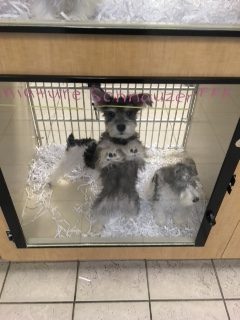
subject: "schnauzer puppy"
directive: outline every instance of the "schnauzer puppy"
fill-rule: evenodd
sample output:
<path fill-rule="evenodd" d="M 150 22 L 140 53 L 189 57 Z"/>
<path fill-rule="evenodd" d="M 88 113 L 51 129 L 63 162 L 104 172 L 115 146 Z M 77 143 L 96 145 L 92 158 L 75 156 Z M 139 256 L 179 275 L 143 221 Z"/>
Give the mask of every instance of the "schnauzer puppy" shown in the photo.
<path fill-rule="evenodd" d="M 84 163 L 86 165 L 87 161 L 88 163 L 89 152 L 90 154 L 91 161 L 93 161 L 92 149 L 95 150 L 96 148 L 96 141 L 90 138 L 84 139 L 75 139 L 71 132 L 67 140 L 67 146 L 66 151 L 64 155 L 60 161 L 55 169 L 50 176 L 48 180 L 49 185 L 52 186 L 56 185 L 59 179 L 63 176 L 79 166 Z"/>
<path fill-rule="evenodd" d="M 198 174 L 195 163 L 191 158 L 184 158 L 181 162 L 158 169 L 155 173 L 151 181 L 150 190 L 153 212 L 157 224 L 162 225 L 166 224 L 168 217 L 171 217 L 174 223 L 179 225 L 186 221 L 188 212 L 199 200 L 202 195 L 202 188 L 198 178 Z"/>
<path fill-rule="evenodd" d="M 92 159 L 89 156 L 89 149 L 87 149 L 88 159 L 87 163 L 90 167 L 99 169 L 102 186 L 102 189 L 93 205 L 93 210 L 94 218 L 99 222 L 104 225 L 107 221 L 112 213 L 120 212 L 129 215 L 136 215 L 139 209 L 139 196 L 136 187 L 138 172 L 144 165 L 145 149 L 139 140 L 136 131 L 136 118 L 138 111 L 146 105 L 151 105 L 151 100 L 149 94 L 135 94 L 130 96 L 115 98 L 108 94 L 98 87 L 92 87 L 91 92 L 95 107 L 99 109 L 103 113 L 105 121 L 105 131 L 101 136 L 99 143 L 96 146 Z"/>
<path fill-rule="evenodd" d="M 103 113 L 105 121 L 105 126 L 106 130 L 102 134 L 99 143 L 92 139 L 75 139 L 72 133 L 68 138 L 67 143 L 67 149 L 62 159 L 50 177 L 49 184 L 53 185 L 58 181 L 60 177 L 72 170 L 84 161 L 85 166 L 90 168 L 95 169 L 99 172 L 101 184 L 101 191 L 93 205 L 93 217 L 105 224 L 112 212 L 123 212 L 127 214 L 136 214 L 139 209 L 139 197 L 136 188 L 136 183 L 139 169 L 144 167 L 145 149 L 139 139 L 136 130 L 137 123 L 136 122 L 137 113 L 146 105 L 152 105 L 151 99 L 149 94 L 134 94 L 130 96 L 115 98 L 108 94 L 98 87 L 92 87 L 91 94 L 95 107 Z"/>

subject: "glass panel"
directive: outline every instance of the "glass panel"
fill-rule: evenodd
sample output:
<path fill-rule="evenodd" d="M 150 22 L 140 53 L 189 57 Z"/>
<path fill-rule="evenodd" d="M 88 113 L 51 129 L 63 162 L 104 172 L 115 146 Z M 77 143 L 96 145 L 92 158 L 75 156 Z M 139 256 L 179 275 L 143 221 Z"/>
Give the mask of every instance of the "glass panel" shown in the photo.
<path fill-rule="evenodd" d="M 150 83 L 100 83 L 101 89 L 94 87 L 91 95 L 88 83 L 55 83 L 47 82 L 18 82 L 0 83 L 0 164 L 20 220 L 28 246 L 56 245 L 165 245 L 194 244 L 203 216 L 240 115 L 240 85 L 209 85 Z M 84 157 L 86 149 L 89 153 L 88 163 Z M 96 168 L 88 168 L 90 161 Z M 66 151 L 66 142 L 68 138 L 68 151 Z M 135 117 L 137 113 L 137 122 L 135 128 Z M 74 138 L 68 137 L 73 132 Z M 90 140 L 74 140 L 87 138 Z M 103 138 L 98 140 L 105 131 Z"/>
<path fill-rule="evenodd" d="M 2 1 L 0 11 L 0 18 L 3 24 L 34 25 L 70 26 L 74 27 L 79 26 L 92 27 L 103 26 L 107 27 L 142 28 L 181 28 L 186 29 L 190 27 L 194 29 L 213 29 L 218 28 L 222 29 L 235 28 L 239 29 L 240 19 L 239 15 L 240 5 L 239 1 L 217 0 L 204 2 L 198 1 L 186 1 L 176 0 L 172 1 L 158 0 L 153 0 L 149 1 L 143 0 L 124 0 L 120 1 L 110 0 L 103 0 L 99 1 L 91 0 L 76 0 L 72 1 L 64 0 L 59 1 L 53 0 L 26 0 L 22 1 L 10 0 L 8 1 Z"/>

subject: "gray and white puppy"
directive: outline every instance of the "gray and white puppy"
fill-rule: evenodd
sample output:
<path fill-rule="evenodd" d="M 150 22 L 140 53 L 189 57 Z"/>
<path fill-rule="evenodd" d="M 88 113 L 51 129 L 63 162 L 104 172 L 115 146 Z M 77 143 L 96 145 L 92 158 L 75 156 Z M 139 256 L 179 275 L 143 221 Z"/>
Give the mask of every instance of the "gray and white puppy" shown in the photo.
<path fill-rule="evenodd" d="M 103 225 L 107 222 L 112 214 L 119 212 L 127 216 L 136 215 L 139 210 L 139 196 L 136 187 L 138 172 L 144 165 L 145 149 L 139 140 L 136 131 L 136 119 L 138 111 L 146 105 L 151 105 L 151 97 L 147 94 L 135 94 L 131 96 L 116 98 L 113 97 L 98 87 L 92 87 L 91 92 L 95 106 L 103 113 L 105 121 L 105 131 L 101 136 L 100 140 L 96 147 L 95 155 L 93 157 L 94 161 L 88 166 L 95 167 L 100 170 L 100 174 L 102 189 L 93 205 L 93 216 L 97 222 Z"/>
<path fill-rule="evenodd" d="M 137 122 L 136 124 L 137 113 L 146 105 L 151 105 L 151 98 L 149 94 L 134 94 L 130 96 L 115 98 L 104 91 L 99 87 L 91 87 L 91 94 L 95 107 L 103 113 L 105 121 L 105 130 L 102 134 L 99 142 L 92 139 L 75 139 L 72 133 L 67 140 L 67 148 L 63 157 L 57 165 L 50 176 L 48 181 L 51 186 L 55 185 L 61 177 L 70 172 L 80 164 L 90 168 L 99 170 L 101 190 L 92 208 L 93 218 L 103 225 L 108 221 L 112 213 L 120 212 L 129 215 L 136 215 L 139 209 L 139 196 L 136 190 L 136 185 L 138 174 L 138 170 L 144 167 L 145 149 L 139 139 L 136 130 Z"/>
<path fill-rule="evenodd" d="M 188 213 L 191 209 L 199 200 L 202 196 L 202 188 L 198 178 L 198 174 L 195 163 L 191 158 L 186 158 L 174 164 L 166 166 L 159 169 L 155 172 L 150 184 L 150 190 L 153 212 L 156 223 L 160 225 L 166 224 L 168 217 L 171 217 L 174 223 L 179 225 L 186 222 L 188 215 Z"/>

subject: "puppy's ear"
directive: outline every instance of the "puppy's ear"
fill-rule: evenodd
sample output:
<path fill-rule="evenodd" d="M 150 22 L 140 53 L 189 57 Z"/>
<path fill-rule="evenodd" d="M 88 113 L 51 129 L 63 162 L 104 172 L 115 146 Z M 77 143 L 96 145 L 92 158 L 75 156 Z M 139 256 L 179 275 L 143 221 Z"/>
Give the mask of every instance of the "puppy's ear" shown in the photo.
<path fill-rule="evenodd" d="M 181 176 L 181 175 L 183 172 L 185 168 L 184 164 L 180 162 L 176 164 L 175 163 L 174 170 L 174 174 L 176 178 L 180 176 Z"/>
<path fill-rule="evenodd" d="M 101 106 L 110 104 L 112 101 L 112 96 L 103 90 L 99 87 L 94 86 L 90 88 L 91 97 L 95 107 L 101 107 Z"/>
<path fill-rule="evenodd" d="M 164 168 L 160 168 L 162 169 L 159 169 L 155 172 L 153 177 L 152 179 L 152 183 L 153 183 L 158 186 L 159 185 L 161 185 L 163 183 L 164 179 Z"/>
<path fill-rule="evenodd" d="M 129 96 L 129 100 L 130 104 L 134 106 L 135 107 L 140 107 L 136 109 L 138 110 L 136 111 L 140 111 L 143 107 L 149 106 L 153 106 L 152 105 L 151 95 L 149 94 L 142 93 L 140 94 L 134 94 Z"/>
<path fill-rule="evenodd" d="M 198 175 L 198 171 L 197 170 L 195 161 L 193 159 L 188 157 L 188 158 L 185 159 L 185 162 L 186 164 L 189 168 L 191 172 L 191 173 L 193 176 Z"/>
<path fill-rule="evenodd" d="M 100 144 L 99 142 L 98 149 L 103 150 L 103 149 L 107 149 L 111 146 L 111 142 L 110 141 L 106 139 L 107 140 L 102 140 Z"/>
<path fill-rule="evenodd" d="M 131 100 L 134 105 L 139 106 L 152 106 L 152 104 L 151 95 L 146 93 L 143 93 L 139 94 L 135 94 L 131 96 Z"/>
<path fill-rule="evenodd" d="M 152 101 L 151 96 L 150 94 L 142 93 L 143 94 L 138 94 L 139 98 L 139 99 L 141 102 L 143 107 L 148 106 L 150 106 L 151 107 L 153 102 Z"/>

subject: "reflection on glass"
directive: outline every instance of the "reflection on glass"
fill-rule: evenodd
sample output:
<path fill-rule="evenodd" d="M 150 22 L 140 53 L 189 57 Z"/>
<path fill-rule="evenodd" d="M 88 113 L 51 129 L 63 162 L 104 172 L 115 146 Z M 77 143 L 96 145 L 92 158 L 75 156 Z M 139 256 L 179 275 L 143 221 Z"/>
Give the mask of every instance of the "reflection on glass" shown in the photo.
<path fill-rule="evenodd" d="M 28 83 L 0 83 L 0 164 L 16 208 L 28 245 L 47 245 L 130 244 L 193 244 L 200 226 L 206 205 L 210 197 L 240 114 L 239 100 L 240 89 L 239 85 L 215 85 L 112 83 L 100 83 L 101 89 L 97 87 L 90 89 L 87 83 L 65 83 L 32 82 Z"/>

